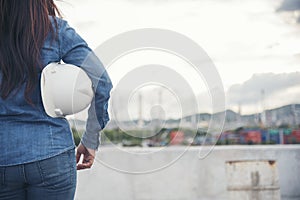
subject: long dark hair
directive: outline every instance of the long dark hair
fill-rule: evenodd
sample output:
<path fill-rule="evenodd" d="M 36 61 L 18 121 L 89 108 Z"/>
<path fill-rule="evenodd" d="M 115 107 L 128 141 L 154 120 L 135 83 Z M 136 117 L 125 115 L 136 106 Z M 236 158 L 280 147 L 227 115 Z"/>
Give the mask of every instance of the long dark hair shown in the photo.
<path fill-rule="evenodd" d="M 30 95 L 38 83 L 38 68 L 41 63 L 41 49 L 47 36 L 50 31 L 54 31 L 49 16 L 61 16 L 53 0 L 0 0 L 0 68 L 2 75 L 2 79 L 0 87 L 0 94 L 3 99 L 5 99 L 16 89 L 20 89 L 23 84 L 26 83 L 25 90 L 25 98 L 27 102 L 31 103 Z"/>

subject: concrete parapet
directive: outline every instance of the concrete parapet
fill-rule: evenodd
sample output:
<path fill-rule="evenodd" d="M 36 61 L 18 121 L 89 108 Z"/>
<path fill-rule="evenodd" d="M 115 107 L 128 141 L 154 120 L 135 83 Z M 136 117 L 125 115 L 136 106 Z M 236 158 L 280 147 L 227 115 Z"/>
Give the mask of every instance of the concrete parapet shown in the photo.
<path fill-rule="evenodd" d="M 81 200 L 91 200 L 95 199 L 108 200 L 212 200 L 221 200 L 228 199 L 228 179 L 226 176 L 226 162 L 234 160 L 272 160 L 276 161 L 278 170 L 280 191 L 282 200 L 293 200 L 300 199 L 300 145 L 276 145 L 264 146 L 256 145 L 254 146 L 217 146 L 210 152 L 211 147 L 202 147 L 202 154 L 209 153 L 205 158 L 199 160 L 199 152 L 201 147 L 169 147 L 164 149 L 152 148 L 137 148 L 103 147 L 97 155 L 97 160 L 92 170 L 83 171 L 78 173 L 78 186 L 76 195 L 76 199 Z"/>

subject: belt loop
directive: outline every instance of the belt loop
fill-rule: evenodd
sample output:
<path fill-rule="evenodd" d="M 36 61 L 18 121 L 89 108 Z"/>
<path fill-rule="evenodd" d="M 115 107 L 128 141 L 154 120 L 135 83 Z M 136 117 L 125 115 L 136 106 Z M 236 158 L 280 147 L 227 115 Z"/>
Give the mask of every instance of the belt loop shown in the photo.
<path fill-rule="evenodd" d="M 27 184 L 26 174 L 25 170 L 25 166 L 23 163 L 21 166 L 20 164 L 21 171 L 20 169 L 21 173 L 22 177 L 23 176 L 25 184 L 26 182 Z"/>
<path fill-rule="evenodd" d="M 5 183 L 5 173 L 6 167 L 0 167 L 0 185 L 4 185 Z"/>

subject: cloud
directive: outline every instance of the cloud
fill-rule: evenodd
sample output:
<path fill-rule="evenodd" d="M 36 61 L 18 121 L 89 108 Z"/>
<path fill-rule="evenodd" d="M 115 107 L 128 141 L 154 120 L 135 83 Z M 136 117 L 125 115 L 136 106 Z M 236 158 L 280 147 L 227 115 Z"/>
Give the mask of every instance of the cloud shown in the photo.
<path fill-rule="evenodd" d="M 265 109 L 280 106 L 293 103 L 300 103 L 300 72 L 295 72 L 293 73 L 285 73 L 277 74 L 271 73 L 255 74 L 248 80 L 242 84 L 237 84 L 230 87 L 227 93 L 228 106 L 240 105 L 244 106 L 245 110 L 250 110 L 250 108 L 261 106 L 265 106 Z"/>
<path fill-rule="evenodd" d="M 300 0 L 284 0 L 281 5 L 277 10 L 279 12 L 285 11 L 286 12 L 290 12 L 299 11 L 300 9 Z M 298 15 L 298 18 L 296 20 L 297 23 L 300 23 L 300 18 Z"/>
<path fill-rule="evenodd" d="M 284 0 L 281 5 L 278 9 L 278 11 L 291 11 L 300 10 L 300 0 Z"/>

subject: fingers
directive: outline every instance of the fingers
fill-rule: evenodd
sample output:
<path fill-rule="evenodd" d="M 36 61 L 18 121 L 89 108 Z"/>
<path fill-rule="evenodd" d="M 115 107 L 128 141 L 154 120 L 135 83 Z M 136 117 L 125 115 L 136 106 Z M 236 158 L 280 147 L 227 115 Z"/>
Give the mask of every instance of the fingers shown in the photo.
<path fill-rule="evenodd" d="M 79 170 L 90 169 L 92 165 L 91 163 L 81 163 L 83 164 L 78 164 L 77 166 L 77 170 Z"/>
<path fill-rule="evenodd" d="M 89 149 L 88 149 L 81 144 L 80 144 L 77 149 L 76 156 L 77 170 L 87 169 L 91 168 L 94 162 L 95 156 L 95 150 Z M 82 163 L 80 163 L 80 159 L 83 154 L 83 159 Z"/>
<path fill-rule="evenodd" d="M 94 157 L 92 156 L 88 156 L 86 159 L 85 157 L 82 163 L 77 165 L 77 170 L 88 169 L 92 167 L 94 161 Z"/>

